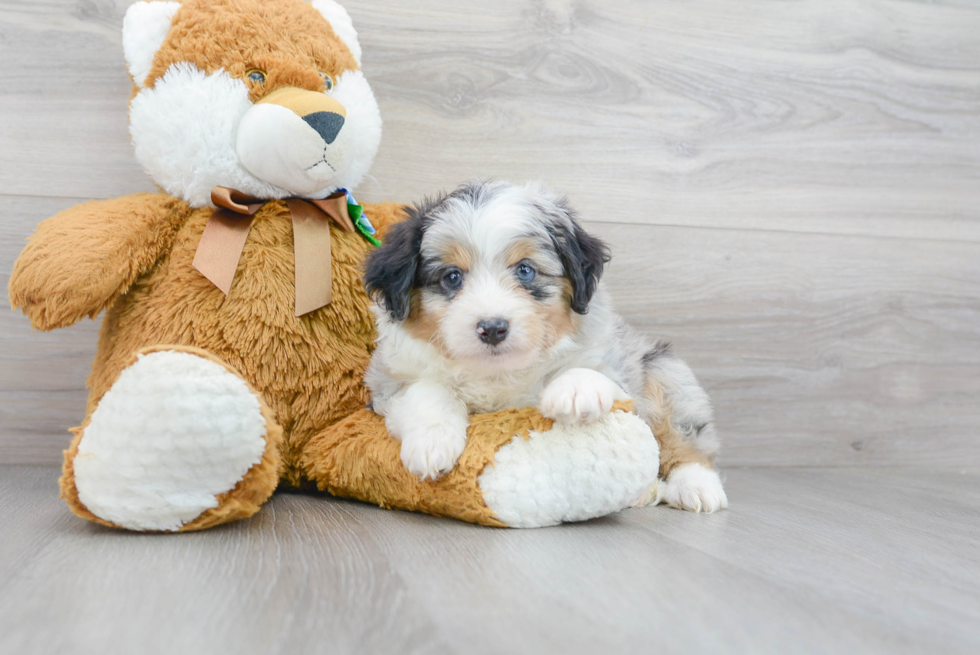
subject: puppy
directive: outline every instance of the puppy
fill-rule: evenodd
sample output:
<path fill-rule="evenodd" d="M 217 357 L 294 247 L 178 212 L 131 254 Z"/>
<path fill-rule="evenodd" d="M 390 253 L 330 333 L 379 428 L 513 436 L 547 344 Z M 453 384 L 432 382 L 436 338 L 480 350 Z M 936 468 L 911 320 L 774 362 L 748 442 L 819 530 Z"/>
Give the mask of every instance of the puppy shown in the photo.
<path fill-rule="evenodd" d="M 365 377 L 375 411 L 384 417 L 390 434 L 401 441 L 401 459 L 408 470 L 422 478 L 437 479 L 452 469 L 465 447 L 469 414 L 536 405 L 544 416 L 563 422 L 590 422 L 600 419 L 618 399 L 635 399 L 637 413 L 651 425 L 662 449 L 657 497 L 638 499 L 638 503 L 663 502 L 686 510 L 711 512 L 727 506 L 727 499 L 713 462 L 718 446 L 710 400 L 687 365 L 664 342 L 650 343 L 615 314 L 600 278 L 609 256 L 606 244 L 585 232 L 567 203 L 536 184 L 518 185 L 496 182 L 472 184 L 409 209 L 407 220 L 393 227 L 366 263 L 364 284 L 376 304 L 378 343 Z"/>

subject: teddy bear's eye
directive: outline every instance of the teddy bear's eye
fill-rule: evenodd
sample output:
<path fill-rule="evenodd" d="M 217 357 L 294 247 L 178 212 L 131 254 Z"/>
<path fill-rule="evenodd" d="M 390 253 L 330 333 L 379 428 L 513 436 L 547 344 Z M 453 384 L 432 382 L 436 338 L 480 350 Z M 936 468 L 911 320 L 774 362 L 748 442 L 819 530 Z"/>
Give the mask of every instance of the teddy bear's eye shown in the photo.
<path fill-rule="evenodd" d="M 329 74 L 322 72 L 319 73 L 323 80 L 323 84 L 326 91 L 331 91 L 334 86 L 334 82 L 332 78 Z"/>
<path fill-rule="evenodd" d="M 260 84 L 264 84 L 267 78 L 266 73 L 260 70 L 256 69 L 252 69 L 247 72 L 247 79 L 252 82 Z"/>

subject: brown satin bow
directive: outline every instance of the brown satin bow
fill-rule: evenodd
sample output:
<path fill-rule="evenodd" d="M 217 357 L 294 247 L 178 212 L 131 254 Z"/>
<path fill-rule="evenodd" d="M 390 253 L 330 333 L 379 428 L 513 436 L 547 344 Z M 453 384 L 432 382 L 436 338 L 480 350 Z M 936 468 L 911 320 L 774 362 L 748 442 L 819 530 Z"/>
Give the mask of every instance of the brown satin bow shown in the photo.
<path fill-rule="evenodd" d="M 348 213 L 346 193 L 338 192 L 323 200 L 285 199 L 293 222 L 295 270 L 295 316 L 300 316 L 330 304 L 332 297 L 330 218 L 346 232 L 354 232 L 355 228 Z M 206 226 L 199 243 L 192 265 L 226 295 L 230 292 L 232 283 L 254 216 L 266 202 L 230 188 L 217 186 L 211 192 L 212 203 L 217 207 Z"/>

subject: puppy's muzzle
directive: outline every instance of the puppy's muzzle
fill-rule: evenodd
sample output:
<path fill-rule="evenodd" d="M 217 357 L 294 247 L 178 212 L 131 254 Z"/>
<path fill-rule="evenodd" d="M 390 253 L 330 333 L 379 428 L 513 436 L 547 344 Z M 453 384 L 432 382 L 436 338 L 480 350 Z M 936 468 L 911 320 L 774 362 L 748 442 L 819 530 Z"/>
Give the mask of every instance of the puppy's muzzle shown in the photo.
<path fill-rule="evenodd" d="M 501 318 L 494 318 L 480 321 L 477 326 L 477 334 L 482 341 L 491 345 L 495 346 L 505 340 L 509 332 L 509 322 Z"/>
<path fill-rule="evenodd" d="M 345 139 L 343 129 L 347 119 L 347 112 L 343 105 L 327 94 L 293 87 L 284 87 L 271 92 L 259 100 L 245 113 L 238 126 L 236 149 L 242 164 L 249 173 L 265 181 L 299 194 L 309 194 L 329 187 L 334 179 L 346 168 L 350 148 Z"/>

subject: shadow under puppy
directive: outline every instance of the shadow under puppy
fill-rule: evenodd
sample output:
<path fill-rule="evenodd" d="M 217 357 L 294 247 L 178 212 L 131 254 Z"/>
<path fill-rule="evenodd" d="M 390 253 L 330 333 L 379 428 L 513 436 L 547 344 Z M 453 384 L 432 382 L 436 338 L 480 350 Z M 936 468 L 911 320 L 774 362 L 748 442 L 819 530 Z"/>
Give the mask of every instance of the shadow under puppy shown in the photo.
<path fill-rule="evenodd" d="M 403 465 L 421 478 L 437 478 L 450 471 L 465 448 L 469 414 L 536 405 L 543 415 L 561 422 L 593 422 L 612 409 L 615 400 L 634 398 L 638 414 L 654 429 L 662 452 L 657 497 L 638 499 L 638 503 L 662 502 L 687 510 L 711 512 L 727 506 L 727 499 L 713 462 L 718 446 L 710 401 L 689 367 L 662 342 L 651 344 L 616 314 L 600 277 L 610 255 L 604 242 L 586 233 L 565 201 L 536 184 L 519 185 L 493 182 L 468 184 L 447 195 L 425 201 L 409 210 L 407 220 L 393 227 L 367 261 L 364 280 L 367 291 L 376 301 L 378 344 L 365 377 L 375 411 L 384 417 L 389 434 L 400 440 Z"/>

